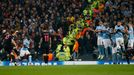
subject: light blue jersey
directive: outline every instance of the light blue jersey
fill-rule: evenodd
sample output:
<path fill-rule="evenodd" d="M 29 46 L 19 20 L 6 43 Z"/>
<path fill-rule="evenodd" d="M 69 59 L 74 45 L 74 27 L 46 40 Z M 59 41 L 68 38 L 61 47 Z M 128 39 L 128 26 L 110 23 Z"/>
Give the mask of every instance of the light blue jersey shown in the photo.
<path fill-rule="evenodd" d="M 129 27 L 128 34 L 128 38 L 130 39 L 134 39 L 134 36 L 133 27 Z"/>
<path fill-rule="evenodd" d="M 103 39 L 110 39 L 110 32 L 109 28 L 104 27 L 106 28 L 104 29 L 105 31 L 103 33 Z"/>
<path fill-rule="evenodd" d="M 24 39 L 23 41 L 23 45 L 24 45 L 28 48 L 29 48 L 30 42 L 28 39 Z"/>
<path fill-rule="evenodd" d="M 28 48 L 22 47 L 21 50 L 26 51 L 28 50 Z"/>
<path fill-rule="evenodd" d="M 116 39 L 115 34 L 111 34 L 111 39 L 113 43 L 116 43 Z"/>
<path fill-rule="evenodd" d="M 115 28 L 116 33 L 115 36 L 117 38 L 122 38 L 123 37 L 123 33 L 121 32 L 124 32 L 124 28 L 125 27 L 121 26 L 116 25 Z"/>
<path fill-rule="evenodd" d="M 105 30 L 105 28 L 102 24 L 101 26 L 97 26 L 96 29 L 97 30 Z M 103 37 L 103 32 L 98 32 L 98 37 Z"/>

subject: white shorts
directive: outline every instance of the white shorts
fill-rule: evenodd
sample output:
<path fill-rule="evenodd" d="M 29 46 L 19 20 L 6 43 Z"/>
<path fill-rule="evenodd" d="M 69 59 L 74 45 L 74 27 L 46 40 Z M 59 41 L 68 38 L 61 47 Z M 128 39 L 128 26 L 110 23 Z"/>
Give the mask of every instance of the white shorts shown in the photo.
<path fill-rule="evenodd" d="M 117 47 L 112 47 L 112 54 L 117 53 Z"/>
<path fill-rule="evenodd" d="M 103 44 L 106 49 L 108 47 L 111 46 L 111 40 L 109 39 L 103 39 Z"/>
<path fill-rule="evenodd" d="M 103 38 L 102 37 L 98 37 L 97 40 L 97 45 L 103 45 Z"/>
<path fill-rule="evenodd" d="M 128 42 L 128 47 L 133 49 L 134 45 L 134 39 L 129 39 Z"/>
<path fill-rule="evenodd" d="M 119 50 L 120 49 L 122 45 L 124 48 L 124 38 L 123 37 L 121 38 L 116 38 L 116 46 Z"/>
<path fill-rule="evenodd" d="M 31 53 L 27 50 L 20 50 L 20 57 L 22 57 L 29 54 Z"/>

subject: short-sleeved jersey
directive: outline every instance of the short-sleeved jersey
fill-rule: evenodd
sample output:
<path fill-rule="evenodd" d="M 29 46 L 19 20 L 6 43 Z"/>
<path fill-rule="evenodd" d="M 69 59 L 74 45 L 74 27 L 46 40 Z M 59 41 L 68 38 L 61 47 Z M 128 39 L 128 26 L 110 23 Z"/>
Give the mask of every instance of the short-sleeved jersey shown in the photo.
<path fill-rule="evenodd" d="M 101 26 L 97 26 L 96 29 L 97 30 L 105 30 L 105 28 L 102 24 Z M 103 37 L 103 32 L 98 32 L 98 37 Z"/>
<path fill-rule="evenodd" d="M 106 28 L 105 26 L 105 31 L 103 33 L 103 39 L 110 39 L 110 32 L 109 28 Z"/>
<path fill-rule="evenodd" d="M 116 25 L 115 28 L 116 33 L 115 36 L 117 38 L 123 37 L 124 28 L 125 27 L 121 26 Z"/>
<path fill-rule="evenodd" d="M 48 32 L 50 31 L 46 31 L 42 32 L 43 43 L 44 42 L 49 42 L 51 37 L 50 33 Z"/>
<path fill-rule="evenodd" d="M 128 34 L 128 38 L 130 39 L 134 39 L 134 36 L 133 27 L 129 27 Z"/>
<path fill-rule="evenodd" d="M 4 38 L 4 46 L 7 46 L 5 47 L 9 46 L 13 46 L 12 42 L 13 36 L 9 35 L 6 35 Z"/>

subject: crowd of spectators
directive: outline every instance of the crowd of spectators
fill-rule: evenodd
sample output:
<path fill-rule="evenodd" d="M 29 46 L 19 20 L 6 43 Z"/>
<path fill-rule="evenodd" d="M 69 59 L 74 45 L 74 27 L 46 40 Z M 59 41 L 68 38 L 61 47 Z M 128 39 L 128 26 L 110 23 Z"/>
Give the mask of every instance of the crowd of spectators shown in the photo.
<path fill-rule="evenodd" d="M 17 31 L 17 34 L 15 34 L 17 37 L 15 39 L 16 44 L 20 46 L 25 41 L 23 40 L 28 39 L 30 47 L 31 49 L 32 47 L 33 51 L 30 50 L 30 52 L 34 54 L 39 52 L 38 46 L 40 41 L 42 30 L 45 25 L 47 25 L 48 28 L 50 33 L 52 34 L 52 50 L 55 50 L 56 46 L 57 43 L 60 42 L 64 35 L 65 36 L 67 34 L 69 25 L 73 21 L 78 18 L 81 13 L 82 10 L 85 6 L 85 1 L 73 0 L 3 0 L 1 1 L 0 2 L 0 42 L 1 42 L 0 46 L 1 52 L 4 47 L 4 44 L 9 44 L 4 42 L 6 41 L 4 39 L 6 35 L 13 35 L 13 33 Z M 8 58 L 3 56 L 2 56 L 1 58 Z M 69 21 L 71 18 L 71 22 Z M 6 54 L 5 55 L 6 57 Z"/>

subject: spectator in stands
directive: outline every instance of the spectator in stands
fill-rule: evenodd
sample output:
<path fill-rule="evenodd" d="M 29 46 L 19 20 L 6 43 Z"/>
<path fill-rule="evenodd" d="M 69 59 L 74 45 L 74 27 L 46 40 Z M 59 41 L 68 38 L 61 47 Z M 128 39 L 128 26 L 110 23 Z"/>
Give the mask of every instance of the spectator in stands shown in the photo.
<path fill-rule="evenodd" d="M 49 63 L 51 61 L 53 61 L 54 57 L 54 56 L 51 50 L 50 50 L 48 55 L 48 59 Z"/>

